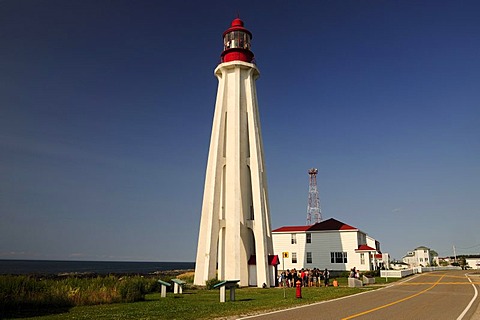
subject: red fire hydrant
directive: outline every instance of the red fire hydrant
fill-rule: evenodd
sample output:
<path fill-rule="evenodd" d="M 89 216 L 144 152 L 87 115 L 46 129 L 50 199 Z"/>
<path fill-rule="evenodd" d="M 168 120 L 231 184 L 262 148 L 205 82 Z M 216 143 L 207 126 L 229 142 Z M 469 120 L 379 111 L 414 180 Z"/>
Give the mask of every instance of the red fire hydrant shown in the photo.
<path fill-rule="evenodd" d="M 296 298 L 302 298 L 301 289 L 301 281 L 299 280 L 297 280 L 296 285 Z"/>

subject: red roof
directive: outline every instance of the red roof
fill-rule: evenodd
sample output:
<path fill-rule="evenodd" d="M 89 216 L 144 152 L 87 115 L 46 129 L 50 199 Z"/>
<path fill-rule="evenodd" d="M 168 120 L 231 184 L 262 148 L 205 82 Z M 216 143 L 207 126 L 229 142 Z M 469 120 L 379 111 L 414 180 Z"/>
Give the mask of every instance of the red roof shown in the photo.
<path fill-rule="evenodd" d="M 312 231 L 345 230 L 359 230 L 352 226 L 348 225 L 333 218 L 308 226 L 287 226 L 281 227 L 272 231 L 273 232 L 299 232 Z"/>
<path fill-rule="evenodd" d="M 312 226 L 285 226 L 274 230 L 271 232 L 289 232 L 302 231 L 306 231 Z"/>
<path fill-rule="evenodd" d="M 269 255 L 268 258 L 268 264 L 271 265 L 276 265 L 280 264 L 278 255 Z M 256 265 L 256 255 L 251 255 L 250 259 L 248 260 L 248 264 L 251 265 Z"/>
<path fill-rule="evenodd" d="M 358 251 L 375 251 L 377 250 L 367 245 L 359 245 L 358 249 L 355 250 Z"/>
<path fill-rule="evenodd" d="M 329 219 L 315 224 L 310 227 L 309 231 L 313 231 L 332 230 L 358 230 L 358 229 L 352 226 L 348 225 L 333 218 Z"/>

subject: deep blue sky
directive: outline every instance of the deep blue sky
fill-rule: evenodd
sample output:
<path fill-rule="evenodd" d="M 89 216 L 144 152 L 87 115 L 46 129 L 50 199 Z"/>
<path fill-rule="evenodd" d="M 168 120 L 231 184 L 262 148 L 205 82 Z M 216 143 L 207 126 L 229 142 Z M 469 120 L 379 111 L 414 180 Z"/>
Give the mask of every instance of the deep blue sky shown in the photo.
<path fill-rule="evenodd" d="M 0 0 L 0 258 L 110 260 L 195 261 L 204 179 L 217 85 L 213 72 L 222 49 L 222 35 L 238 12 L 253 35 L 252 46 L 261 75 L 257 85 L 265 152 L 273 227 L 305 224 L 308 193 L 308 168 L 317 167 L 321 206 L 324 219 L 332 217 L 363 230 L 381 242 L 382 249 L 396 259 L 420 245 L 430 246 L 442 256 L 451 255 L 454 244 L 458 253 L 480 253 L 480 25 L 478 1 L 245 1 L 47 0 Z"/>

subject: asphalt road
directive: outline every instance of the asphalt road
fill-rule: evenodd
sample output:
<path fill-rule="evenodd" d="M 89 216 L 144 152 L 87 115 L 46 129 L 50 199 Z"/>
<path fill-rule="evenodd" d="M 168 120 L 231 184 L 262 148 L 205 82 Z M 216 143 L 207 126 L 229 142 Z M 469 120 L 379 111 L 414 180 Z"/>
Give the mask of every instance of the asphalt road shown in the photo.
<path fill-rule="evenodd" d="M 357 319 L 361 320 L 368 319 L 386 319 L 390 320 L 401 319 L 452 319 L 457 320 L 480 319 L 480 274 L 466 276 L 466 271 L 443 271 L 426 273 L 407 278 L 405 281 L 397 282 L 385 288 L 339 299 L 257 316 L 247 317 L 241 319 L 270 320 L 284 320 L 299 319 L 303 320 L 316 319 Z"/>

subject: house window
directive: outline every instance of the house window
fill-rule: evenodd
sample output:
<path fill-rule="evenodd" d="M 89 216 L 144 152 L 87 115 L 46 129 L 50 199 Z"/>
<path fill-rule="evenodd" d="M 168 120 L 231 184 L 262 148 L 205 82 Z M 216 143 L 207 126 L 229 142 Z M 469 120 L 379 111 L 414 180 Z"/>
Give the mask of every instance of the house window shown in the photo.
<path fill-rule="evenodd" d="M 311 243 L 311 233 L 306 233 L 306 243 Z"/>
<path fill-rule="evenodd" d="M 312 263 L 312 252 L 307 252 L 307 263 Z"/>
<path fill-rule="evenodd" d="M 291 244 L 296 244 L 297 243 L 296 234 L 291 234 Z"/>
<path fill-rule="evenodd" d="M 362 253 L 360 255 L 360 261 L 363 266 L 365 263 L 365 255 L 366 254 Z"/>
<path fill-rule="evenodd" d="M 423 258 L 420 258 L 420 262 L 423 262 Z"/>
<path fill-rule="evenodd" d="M 335 255 L 335 262 L 338 263 L 342 263 L 343 261 L 343 253 L 341 252 L 336 252 Z"/>
<path fill-rule="evenodd" d="M 296 252 L 292 252 L 292 263 L 297 263 L 297 256 Z"/>
<path fill-rule="evenodd" d="M 347 252 L 331 252 L 331 263 L 347 263 L 348 259 L 347 258 Z"/>

